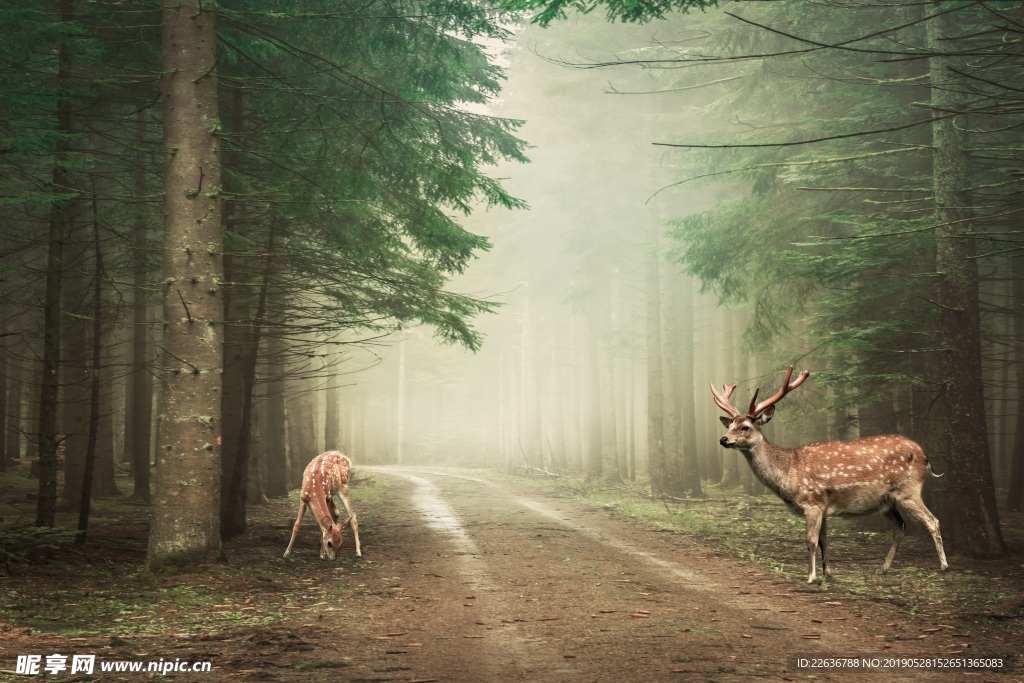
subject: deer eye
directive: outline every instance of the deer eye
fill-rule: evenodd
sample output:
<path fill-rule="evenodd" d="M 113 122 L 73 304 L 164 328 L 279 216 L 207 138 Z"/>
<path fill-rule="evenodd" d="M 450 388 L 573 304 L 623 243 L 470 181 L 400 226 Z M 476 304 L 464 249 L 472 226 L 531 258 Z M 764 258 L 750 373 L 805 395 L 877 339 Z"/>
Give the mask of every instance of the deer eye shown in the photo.
<path fill-rule="evenodd" d="M 750 427 L 748 425 L 744 425 L 741 427 L 741 431 L 747 432 L 750 431 Z"/>

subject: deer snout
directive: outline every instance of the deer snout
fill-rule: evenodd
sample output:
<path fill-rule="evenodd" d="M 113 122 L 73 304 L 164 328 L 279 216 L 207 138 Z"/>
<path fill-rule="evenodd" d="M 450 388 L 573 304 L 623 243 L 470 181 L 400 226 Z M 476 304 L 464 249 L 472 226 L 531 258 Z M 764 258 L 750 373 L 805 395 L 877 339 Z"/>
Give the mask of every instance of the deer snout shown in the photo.
<path fill-rule="evenodd" d="M 727 436 L 722 436 L 720 440 L 720 444 L 724 447 L 728 448 L 732 445 L 729 442 L 729 441 Z"/>

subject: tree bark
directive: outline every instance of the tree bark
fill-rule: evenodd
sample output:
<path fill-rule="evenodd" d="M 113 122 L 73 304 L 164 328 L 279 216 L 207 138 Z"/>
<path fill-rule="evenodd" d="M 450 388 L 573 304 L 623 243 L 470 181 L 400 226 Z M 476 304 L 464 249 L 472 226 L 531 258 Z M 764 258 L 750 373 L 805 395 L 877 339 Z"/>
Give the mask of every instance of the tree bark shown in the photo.
<path fill-rule="evenodd" d="M 164 353 L 161 377 L 161 427 L 147 565 L 153 572 L 166 565 L 186 565 L 216 560 L 221 552 L 219 527 L 221 472 L 220 457 L 223 324 L 223 278 L 217 93 L 215 12 L 204 9 L 201 0 L 185 0 L 162 7 L 162 106 L 164 125 L 164 191 L 163 290 Z"/>
<path fill-rule="evenodd" d="M 657 225 L 652 222 L 650 230 L 651 253 L 649 254 L 646 269 L 646 367 L 648 404 L 647 408 L 648 446 L 648 469 L 653 494 L 658 495 L 665 493 L 672 488 L 669 482 L 665 451 L 664 419 L 663 366 L 662 360 L 660 276 Z"/>
<path fill-rule="evenodd" d="M 406 339 L 402 338 L 398 343 L 398 357 L 396 399 L 396 433 L 395 460 L 396 464 L 403 464 L 405 460 L 404 448 L 406 420 Z"/>
<path fill-rule="evenodd" d="M 92 348 L 89 390 L 89 412 L 87 445 L 82 474 L 76 544 L 84 544 L 88 527 L 93 486 L 94 471 L 97 458 L 97 449 L 100 427 L 100 400 L 102 349 L 102 298 L 103 264 L 99 225 L 94 214 L 94 244 L 95 256 L 93 302 Z"/>
<path fill-rule="evenodd" d="M 694 496 L 703 496 L 703 491 L 697 456 L 696 423 L 696 412 L 693 382 L 686 382 L 684 377 L 694 377 L 696 374 L 693 331 L 695 322 L 692 281 L 686 276 L 675 274 L 675 290 L 677 300 L 676 313 L 679 317 L 676 346 L 682 373 L 679 389 L 677 409 L 680 415 L 682 427 L 680 435 L 680 474 L 682 491 Z"/>
<path fill-rule="evenodd" d="M 11 351 L 6 368 L 6 373 L 8 380 L 7 394 L 6 431 L 2 436 L 5 443 L 5 452 L 8 459 L 20 459 L 22 455 L 23 403 L 23 395 L 22 378 L 23 374 L 22 363 L 16 351 L 20 349 L 20 345 L 12 344 L 8 347 Z"/>
<path fill-rule="evenodd" d="M 8 471 L 8 460 L 14 455 L 7 452 L 8 445 L 7 435 L 12 419 L 9 415 L 9 389 L 12 381 L 11 377 L 9 348 L 13 332 L 7 328 L 0 332 L 0 474 Z M 9 321 L 8 315 L 6 296 L 2 296 L 0 300 L 0 321 Z"/>
<path fill-rule="evenodd" d="M 938 332 L 946 350 L 943 374 L 946 411 L 944 423 L 948 429 L 952 506 L 958 513 L 945 520 L 954 545 L 960 551 L 973 555 L 991 555 L 1005 552 L 995 500 L 985 415 L 986 410 L 981 358 L 982 348 L 977 261 L 969 193 L 969 168 L 965 123 L 960 116 L 953 118 L 937 118 L 932 125 L 933 170 L 936 229 L 936 266 L 939 282 L 940 328 Z M 958 34 L 955 14 L 949 13 L 931 19 L 927 24 L 928 47 L 933 56 L 929 58 L 932 110 L 936 116 L 962 110 L 963 90 L 954 71 L 960 60 L 942 54 L 951 52 L 949 39 Z M 941 10 L 946 3 L 936 2 L 933 7 Z"/>
<path fill-rule="evenodd" d="M 325 390 L 325 417 L 324 434 L 325 446 L 327 450 L 339 450 L 343 451 L 350 450 L 343 447 L 343 441 L 341 423 L 341 395 L 340 378 L 338 374 L 330 374 L 327 378 L 327 386 Z M 337 355 L 334 363 L 329 366 L 331 373 L 337 370 Z"/>
<path fill-rule="evenodd" d="M 284 342 L 280 337 L 271 335 L 267 340 L 266 365 L 264 371 L 267 380 L 265 384 L 265 403 L 264 418 L 261 422 L 266 454 L 265 465 L 266 476 L 265 483 L 267 495 L 272 497 L 288 495 L 288 470 L 287 445 L 285 425 L 285 390 L 284 367 L 281 361 L 284 351 Z"/>
<path fill-rule="evenodd" d="M 1015 427 L 1013 433 L 1013 447 L 1011 459 L 1006 507 L 1008 511 L 1019 512 L 1024 508 L 1024 349 L 1020 348 L 1024 335 L 1024 256 L 1019 256 L 1013 259 L 1013 323 L 1014 338 L 1017 342 L 1018 348 L 1016 355 L 1016 404 Z"/>
<path fill-rule="evenodd" d="M 63 273 L 63 242 L 70 220 L 69 199 L 59 197 L 70 191 L 68 167 L 72 113 L 70 100 L 62 97 L 57 104 L 57 138 L 51 190 L 55 196 L 49 224 L 43 323 L 43 352 L 37 429 L 39 453 L 39 483 L 35 526 L 54 526 L 58 491 L 57 431 L 61 330 L 61 296 Z M 70 77 L 71 55 L 67 40 L 62 40 L 58 50 L 57 85 L 66 83 Z M 75 0 L 60 0 L 60 22 L 68 27 L 75 17 Z"/>
<path fill-rule="evenodd" d="M 717 385 L 724 383 L 738 383 L 747 378 L 738 373 L 736 368 L 734 346 L 737 336 L 736 319 L 731 310 L 725 309 L 720 309 L 716 312 L 724 318 L 720 327 L 722 334 L 721 348 L 723 356 L 721 367 L 725 380 L 715 379 Z M 741 483 L 740 469 L 742 456 L 736 450 L 718 448 L 722 473 L 719 485 L 723 488 L 729 488 L 737 486 Z M 741 466 L 749 468 L 745 462 Z"/>
<path fill-rule="evenodd" d="M 133 289 L 130 388 L 131 401 L 126 412 L 130 417 L 130 435 L 129 454 L 134 480 L 133 498 L 149 504 L 151 498 L 150 489 L 151 480 L 150 473 L 153 406 L 153 393 L 148 354 L 148 297 L 149 271 L 146 222 L 142 212 L 137 210 L 132 226 Z M 144 196 L 146 192 L 146 182 L 141 150 L 135 160 L 134 185 L 136 196 Z M 139 112 L 136 121 L 135 142 L 140 151 L 145 139 L 145 125 L 144 112 Z"/>

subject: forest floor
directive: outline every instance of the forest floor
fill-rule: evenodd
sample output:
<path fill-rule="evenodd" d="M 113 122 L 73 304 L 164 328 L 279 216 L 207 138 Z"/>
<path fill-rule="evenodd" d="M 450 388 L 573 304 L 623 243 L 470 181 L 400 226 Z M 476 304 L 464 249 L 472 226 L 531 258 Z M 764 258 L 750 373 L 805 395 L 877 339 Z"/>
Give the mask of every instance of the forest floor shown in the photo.
<path fill-rule="evenodd" d="M 673 507 L 577 480 L 524 480 L 492 472 L 435 468 L 363 468 L 351 494 L 360 522 L 363 558 L 356 558 L 350 532 L 336 562 L 318 559 L 318 532 L 307 514 L 291 559 L 282 559 L 297 505 L 295 496 L 250 508 L 249 533 L 225 544 L 226 562 L 183 573 L 148 575 L 141 570 L 146 550 L 147 508 L 124 500 L 99 501 L 86 546 L 65 545 L 28 565 L 29 550 L 7 539 L 8 575 L 0 574 L 0 680 L 26 680 L 15 673 L 19 656 L 40 655 L 42 671 L 51 655 L 67 669 L 38 676 L 47 681 L 312 681 L 841 681 L 1024 681 L 1024 568 L 1020 554 L 997 560 L 970 560 L 953 555 L 949 572 L 941 573 L 929 538 L 915 534 L 906 539 L 889 574 L 876 573 L 889 542 L 885 535 L 836 524 L 831 533 L 835 579 L 807 586 L 802 521 L 784 513 L 779 501 L 732 493 Z M 28 509 L 24 486 L 0 487 L 0 516 Z M 70 672 L 73 655 L 95 655 L 93 676 Z M 155 663 L 169 674 L 100 670 Z M 1001 658 L 1003 667 L 965 669 L 968 663 Z M 1021 519 L 1007 520 L 1008 535 L 1018 542 Z M 181 671 L 194 663 L 213 668 L 204 672 Z"/>

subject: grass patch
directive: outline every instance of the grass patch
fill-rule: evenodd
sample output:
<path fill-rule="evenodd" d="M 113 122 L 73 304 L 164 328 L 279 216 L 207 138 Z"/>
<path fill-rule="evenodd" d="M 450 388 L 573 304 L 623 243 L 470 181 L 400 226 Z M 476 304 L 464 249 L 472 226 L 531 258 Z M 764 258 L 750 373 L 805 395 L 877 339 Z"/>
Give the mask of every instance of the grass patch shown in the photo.
<path fill-rule="evenodd" d="M 870 531 L 873 517 L 829 517 L 829 553 L 835 576 L 819 585 L 824 593 L 856 595 L 895 605 L 912 615 L 926 613 L 940 616 L 1001 614 L 1020 615 L 1024 602 L 1024 583 L 1021 579 L 1020 564 L 1014 557 L 975 560 L 951 555 L 951 571 L 940 572 L 931 539 L 920 530 L 905 539 L 889 572 L 882 575 L 879 571 L 891 540 L 890 531 Z M 514 479 L 552 497 L 569 499 L 643 521 L 652 527 L 697 538 L 711 549 L 757 564 L 767 577 L 792 582 L 795 587 L 807 579 L 806 526 L 802 516 L 795 515 L 773 495 L 749 496 L 738 488 L 724 490 L 716 486 L 707 486 L 705 497 L 686 500 L 659 500 L 648 496 L 639 483 L 629 486 L 568 477 L 533 479 L 504 474 L 498 476 Z M 1019 519 L 1007 516 L 1004 535 L 1012 549 L 1021 546 L 1011 539 L 1024 539 Z"/>

